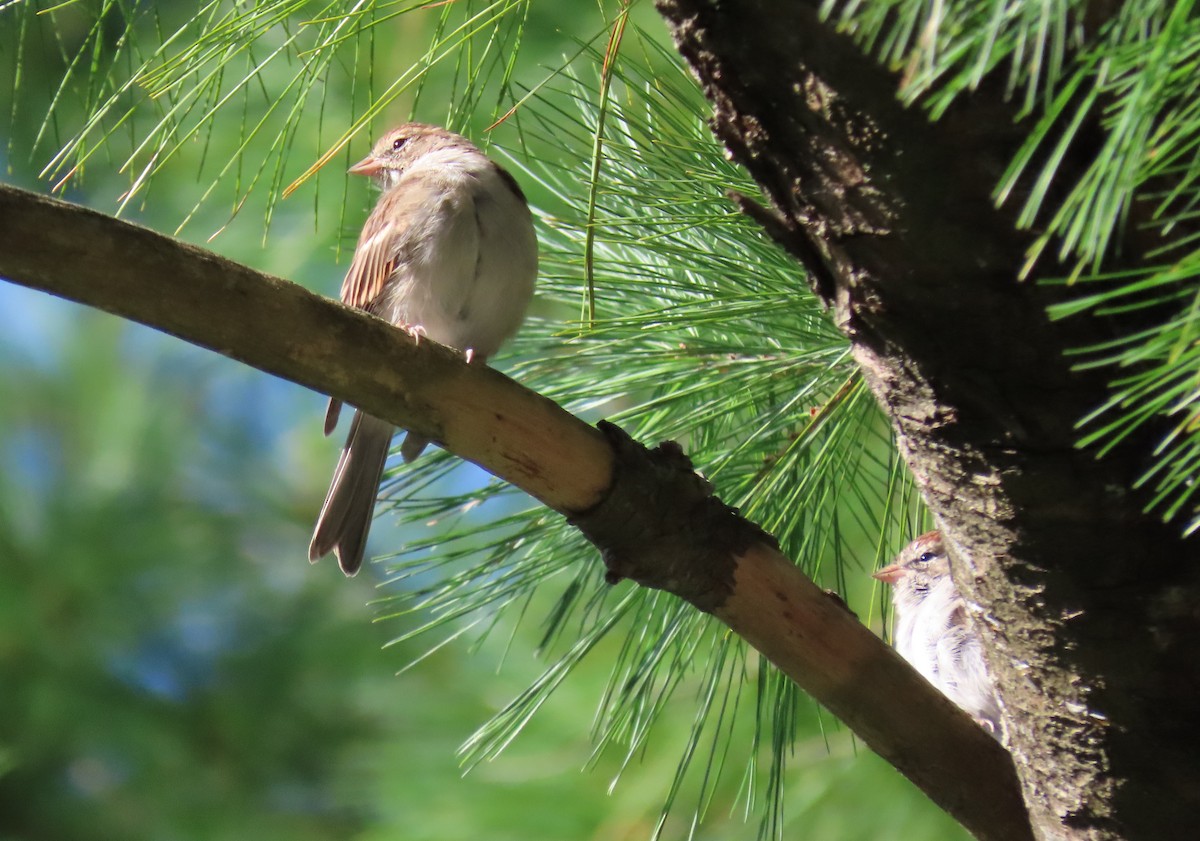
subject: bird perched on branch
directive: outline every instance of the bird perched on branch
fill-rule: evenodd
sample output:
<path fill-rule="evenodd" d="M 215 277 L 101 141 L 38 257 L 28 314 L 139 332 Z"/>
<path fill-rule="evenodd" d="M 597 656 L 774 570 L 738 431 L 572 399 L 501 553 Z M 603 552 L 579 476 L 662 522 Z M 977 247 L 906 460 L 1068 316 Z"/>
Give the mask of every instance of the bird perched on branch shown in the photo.
<path fill-rule="evenodd" d="M 968 617 L 966 605 L 951 579 L 949 559 L 938 530 L 920 536 L 902 550 L 894 563 L 877 571 L 873 577 L 893 586 L 893 602 L 896 618 L 893 640 L 896 650 L 924 677 L 995 736 L 1000 739 L 1000 711 L 998 699 L 984 660 L 980 641 Z"/>
<path fill-rule="evenodd" d="M 370 177 L 384 191 L 364 225 L 340 293 L 343 302 L 376 315 L 411 333 L 466 352 L 468 361 L 483 362 L 519 329 L 532 295 L 537 267 L 537 245 L 529 206 L 517 182 L 466 138 L 430 124 L 408 123 L 387 132 L 368 155 L 348 172 Z M 309 557 L 313 562 L 333 551 L 345 575 L 354 575 L 360 567 L 377 494 L 394 429 L 390 423 L 357 410 L 309 545 Z M 409 432 L 400 450 L 405 462 L 416 458 L 430 441 Z M 341 403 L 332 399 L 326 416 L 325 434 L 336 426 Z"/>

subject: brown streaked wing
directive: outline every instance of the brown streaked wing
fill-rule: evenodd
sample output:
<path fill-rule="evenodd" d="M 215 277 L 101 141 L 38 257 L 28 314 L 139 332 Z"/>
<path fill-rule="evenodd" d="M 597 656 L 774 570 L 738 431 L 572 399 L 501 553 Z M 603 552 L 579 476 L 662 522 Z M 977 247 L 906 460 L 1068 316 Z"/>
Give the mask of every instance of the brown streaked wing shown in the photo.
<path fill-rule="evenodd" d="M 387 279 L 395 269 L 398 261 L 398 243 L 402 241 L 410 222 L 413 205 L 421 202 L 423 198 L 421 189 L 407 189 L 402 185 L 385 192 L 366 221 L 341 289 L 341 300 L 347 305 L 369 311 L 382 292 Z"/>

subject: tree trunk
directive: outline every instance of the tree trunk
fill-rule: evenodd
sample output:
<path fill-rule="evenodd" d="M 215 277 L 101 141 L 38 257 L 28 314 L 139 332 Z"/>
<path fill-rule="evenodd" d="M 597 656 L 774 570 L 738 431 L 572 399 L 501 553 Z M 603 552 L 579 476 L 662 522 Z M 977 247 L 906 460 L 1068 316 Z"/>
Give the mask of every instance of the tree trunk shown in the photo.
<path fill-rule="evenodd" d="M 1062 351 L 1094 341 L 1106 326 L 1094 320 L 1052 325 L 1044 312 L 1054 293 L 1034 282 L 1017 283 L 1028 242 L 989 197 L 1014 145 L 1014 118 L 999 97 L 982 92 L 934 124 L 895 101 L 896 80 L 818 18 L 817 4 L 787 0 L 659 0 L 659 8 L 715 108 L 714 131 L 760 184 L 773 209 L 734 197 L 807 268 L 810 283 L 849 338 L 869 384 L 894 423 L 899 445 L 951 547 L 954 579 L 974 605 L 1004 707 L 1011 748 L 1035 831 L 1041 838 L 1192 838 L 1200 808 L 1200 742 L 1194 722 L 1200 687 L 1200 592 L 1197 543 L 1142 512 L 1144 500 L 1130 490 L 1153 444 L 1148 434 L 1127 442 L 1102 460 L 1074 447 L 1077 420 L 1106 396 L 1102 379 L 1072 371 Z"/>

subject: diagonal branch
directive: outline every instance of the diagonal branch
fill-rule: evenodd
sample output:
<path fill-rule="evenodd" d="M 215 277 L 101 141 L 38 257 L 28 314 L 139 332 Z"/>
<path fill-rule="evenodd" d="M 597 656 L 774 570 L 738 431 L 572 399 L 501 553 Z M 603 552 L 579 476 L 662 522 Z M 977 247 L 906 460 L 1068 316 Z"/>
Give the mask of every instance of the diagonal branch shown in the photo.
<path fill-rule="evenodd" d="M 344 400 L 375 415 L 443 442 L 447 449 L 522 488 L 548 506 L 572 518 L 601 550 L 613 578 L 629 577 L 644 585 L 672 591 L 725 622 L 981 838 L 1018 839 L 1030 836 L 1012 764 L 1003 749 L 876 638 L 839 601 L 818 588 L 779 552 L 773 540 L 720 503 L 676 446 L 667 443 L 651 454 L 610 427 L 603 433 L 495 371 L 465 364 L 460 354 L 427 341 L 419 343 L 384 322 L 202 250 L 101 214 L 9 187 L 0 188 L 0 276 L 128 318 Z"/>

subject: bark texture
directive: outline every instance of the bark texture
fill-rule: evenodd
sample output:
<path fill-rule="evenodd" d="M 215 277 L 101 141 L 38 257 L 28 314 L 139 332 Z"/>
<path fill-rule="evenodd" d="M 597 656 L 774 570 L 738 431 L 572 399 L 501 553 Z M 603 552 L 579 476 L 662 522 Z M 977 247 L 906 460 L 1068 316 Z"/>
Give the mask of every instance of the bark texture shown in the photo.
<path fill-rule="evenodd" d="M 900 446 L 948 542 L 956 581 L 974 605 L 1003 700 L 1012 750 L 1035 831 L 1043 838 L 1191 838 L 1200 809 L 1200 741 L 1193 720 L 1200 689 L 1200 566 L 1196 543 L 1142 513 L 1143 501 L 1129 490 L 1151 444 L 1135 439 L 1101 462 L 1075 448 L 1075 422 L 1104 396 L 1104 382 L 1071 371 L 1062 351 L 1100 338 L 1095 320 L 1052 326 L 1044 313 L 1050 291 L 1017 281 L 1026 242 L 988 197 L 1012 148 L 1014 121 L 1002 101 L 984 92 L 934 125 L 893 98 L 897 82 L 819 18 L 817 4 L 792 0 L 657 0 L 679 47 L 715 105 L 714 130 L 761 186 L 772 208 L 734 197 L 806 266 L 813 286 L 851 341 L 865 376 L 895 425 Z"/>

